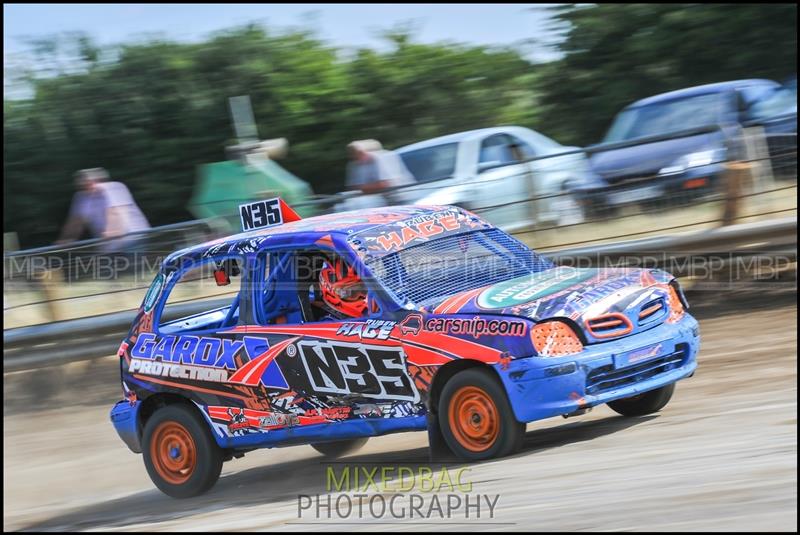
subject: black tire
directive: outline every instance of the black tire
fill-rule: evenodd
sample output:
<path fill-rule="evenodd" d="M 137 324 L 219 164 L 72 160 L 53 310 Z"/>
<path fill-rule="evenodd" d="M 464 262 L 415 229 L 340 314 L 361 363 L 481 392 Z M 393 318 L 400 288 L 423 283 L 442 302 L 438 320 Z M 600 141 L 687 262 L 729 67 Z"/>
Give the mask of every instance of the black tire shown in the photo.
<path fill-rule="evenodd" d="M 355 452 L 363 447 L 369 439 L 365 437 L 363 438 L 359 438 L 310 444 L 312 447 L 320 453 L 329 458 L 337 458 Z"/>
<path fill-rule="evenodd" d="M 608 204 L 606 196 L 597 194 L 594 195 L 586 196 L 582 200 L 584 214 L 587 220 L 594 220 L 609 219 L 617 215 L 618 211 L 618 208 L 612 205 Z"/>
<path fill-rule="evenodd" d="M 438 418 L 442 434 L 449 448 L 458 458 L 469 461 L 474 461 L 510 455 L 521 448 L 526 426 L 515 418 L 504 388 L 498 379 L 490 371 L 477 368 L 471 368 L 455 374 L 443 387 L 438 406 Z"/>
<path fill-rule="evenodd" d="M 674 196 L 664 196 L 666 197 L 645 200 L 640 202 L 640 208 L 644 211 L 663 211 L 678 205 L 682 200 Z"/>
<path fill-rule="evenodd" d="M 208 425 L 192 407 L 180 404 L 174 404 L 159 409 L 150 417 L 145 426 L 143 436 L 143 456 L 146 469 L 153 483 L 164 493 L 174 498 L 186 498 L 202 494 L 211 488 L 219 478 L 223 461 L 223 453 L 212 437 Z M 170 450 L 169 459 L 164 459 L 164 449 Z M 171 453 L 176 450 L 176 457 Z"/>
<path fill-rule="evenodd" d="M 639 395 L 614 401 L 608 403 L 609 407 L 616 412 L 624 416 L 641 416 L 657 412 L 667 405 L 673 394 L 675 387 L 675 382 L 660 388 Z"/>

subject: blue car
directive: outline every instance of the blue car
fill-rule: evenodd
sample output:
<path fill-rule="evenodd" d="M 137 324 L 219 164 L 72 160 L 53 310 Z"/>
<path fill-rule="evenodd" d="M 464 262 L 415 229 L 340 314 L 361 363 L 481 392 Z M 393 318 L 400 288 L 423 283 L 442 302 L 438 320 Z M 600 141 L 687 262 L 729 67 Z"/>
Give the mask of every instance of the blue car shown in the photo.
<path fill-rule="evenodd" d="M 739 134 L 739 125 L 755 123 L 763 119 L 754 113 L 760 102 L 773 95 L 780 86 L 777 82 L 763 79 L 750 79 L 705 85 L 669 92 L 640 100 L 628 106 L 616 116 L 602 143 L 588 149 L 592 169 L 603 181 L 602 188 L 597 188 L 603 204 L 613 206 L 650 200 L 694 198 L 713 190 L 723 171 L 725 162 L 729 157 L 729 137 Z"/>
<path fill-rule="evenodd" d="M 686 312 L 687 303 L 675 278 L 656 269 L 581 269 L 557 266 L 469 211 L 449 206 L 405 206 L 363 210 L 301 219 L 278 198 L 242 207 L 243 233 L 175 252 L 164 260 L 118 353 L 124 398 L 111 410 L 111 421 L 130 450 L 143 454 L 145 468 L 156 486 L 171 497 L 189 497 L 206 491 L 217 481 L 223 463 L 255 449 L 309 444 L 324 455 L 338 456 L 359 448 L 369 437 L 404 431 L 427 431 L 438 446 L 445 445 L 460 459 L 474 461 L 511 454 L 520 447 L 527 422 L 560 415 L 578 415 L 601 403 L 628 417 L 657 412 L 670 401 L 676 381 L 694 374 L 699 343 L 698 322 Z M 205 280 L 215 296 L 205 310 L 185 318 L 169 318 L 166 304 L 201 290 Z"/>
<path fill-rule="evenodd" d="M 778 179 L 796 180 L 797 176 L 797 80 L 794 76 L 785 81 L 783 85 L 761 98 L 748 112 L 750 119 L 746 125 L 762 126 L 767 138 L 767 144 L 773 176 Z"/>

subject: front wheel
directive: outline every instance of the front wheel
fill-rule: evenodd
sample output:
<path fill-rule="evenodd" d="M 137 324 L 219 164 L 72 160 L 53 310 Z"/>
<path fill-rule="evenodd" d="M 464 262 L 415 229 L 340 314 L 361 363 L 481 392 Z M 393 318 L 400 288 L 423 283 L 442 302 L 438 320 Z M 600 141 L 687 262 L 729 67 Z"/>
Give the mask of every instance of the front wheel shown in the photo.
<path fill-rule="evenodd" d="M 219 477 L 223 461 L 223 453 L 210 434 L 207 424 L 190 407 L 183 405 L 170 405 L 156 411 L 146 423 L 143 435 L 143 456 L 146 469 L 153 483 L 164 493 L 175 498 L 187 498 L 204 493 L 214 485 Z"/>
<path fill-rule="evenodd" d="M 472 461 L 505 456 L 515 452 L 521 447 L 526 425 L 516 420 L 504 389 L 498 379 L 486 370 L 473 368 L 457 373 L 445 384 L 440 397 L 438 408 L 440 427 L 445 441 L 451 450 L 461 459 Z"/>
<path fill-rule="evenodd" d="M 579 195 L 575 192 L 571 191 L 571 187 L 565 182 L 561 187 L 560 194 L 551 199 L 550 208 L 555 215 L 556 226 L 560 226 L 580 224 L 584 222 L 587 218 L 587 214 Z"/>
<path fill-rule="evenodd" d="M 362 448 L 366 443 L 369 438 L 358 438 L 352 439 L 310 444 L 312 447 L 320 453 L 329 458 L 336 458 L 350 454 Z"/>
<path fill-rule="evenodd" d="M 613 401 L 608 403 L 609 407 L 616 412 L 624 416 L 641 416 L 657 412 L 667 405 L 673 394 L 675 387 L 675 382 L 660 388 L 631 397 Z"/>

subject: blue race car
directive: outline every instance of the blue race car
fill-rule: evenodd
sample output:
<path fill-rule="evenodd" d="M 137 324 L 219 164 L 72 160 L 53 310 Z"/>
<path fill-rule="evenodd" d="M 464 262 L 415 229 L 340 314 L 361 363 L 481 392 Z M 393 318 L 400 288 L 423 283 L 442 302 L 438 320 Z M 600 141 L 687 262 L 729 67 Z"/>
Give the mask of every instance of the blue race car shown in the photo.
<path fill-rule="evenodd" d="M 342 213 L 301 220 L 282 200 L 274 199 L 241 206 L 244 233 L 174 252 L 164 260 L 119 351 L 124 399 L 113 407 L 110 420 L 131 451 L 142 453 L 147 471 L 158 488 L 172 497 L 189 497 L 206 491 L 218 480 L 222 463 L 256 448 L 309 444 L 325 455 L 335 456 L 356 450 L 371 436 L 426 429 L 433 444 L 444 445 L 463 460 L 478 460 L 511 454 L 520 447 L 527 422 L 559 415 L 576 415 L 604 402 L 626 417 L 657 412 L 671 399 L 675 382 L 694 373 L 699 342 L 698 322 L 686 312 L 686 302 L 677 282 L 668 273 L 651 269 L 580 269 L 558 266 L 468 211 L 448 206 L 406 206 Z M 201 312 L 172 320 L 165 305 L 190 296 L 187 285 L 207 296 L 206 281 L 218 294 Z"/>

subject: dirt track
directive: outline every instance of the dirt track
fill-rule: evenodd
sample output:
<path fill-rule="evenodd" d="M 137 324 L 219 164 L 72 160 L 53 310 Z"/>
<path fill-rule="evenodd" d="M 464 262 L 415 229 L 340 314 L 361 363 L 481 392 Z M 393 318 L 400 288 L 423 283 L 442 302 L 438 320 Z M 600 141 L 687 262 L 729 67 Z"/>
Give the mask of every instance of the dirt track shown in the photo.
<path fill-rule="evenodd" d="M 80 373 L 100 369 L 97 383 L 105 385 L 87 398 L 104 404 L 40 410 L 13 395 L 42 382 L 53 386 L 47 405 L 58 407 L 66 398 L 53 377 L 70 377 L 68 370 L 4 375 L 4 530 L 175 530 L 354 529 L 473 530 L 795 530 L 797 522 L 797 314 L 795 293 L 792 299 L 762 304 L 759 310 L 722 303 L 696 311 L 701 323 L 702 346 L 697 375 L 680 383 L 671 404 L 659 415 L 635 419 L 622 418 L 603 405 L 583 417 L 567 420 L 557 418 L 529 425 L 523 451 L 513 457 L 470 466 L 465 478 L 473 484 L 473 493 L 499 495 L 493 518 L 465 519 L 463 512 L 444 520 L 381 520 L 394 523 L 380 526 L 375 520 L 349 518 L 348 523 L 305 515 L 298 520 L 298 494 L 326 494 L 326 461 L 308 446 L 254 452 L 224 466 L 222 479 L 209 494 L 180 502 L 164 496 L 151 485 L 139 456 L 129 452 L 116 435 L 108 419 L 108 410 L 118 395 L 116 382 L 109 389 L 105 378 L 115 379 L 114 361 L 82 366 Z M 441 464 L 429 465 L 426 434 L 410 433 L 372 439 L 363 450 L 343 460 L 370 468 L 381 465 L 441 468 Z M 466 465 L 447 464 L 451 472 Z"/>

